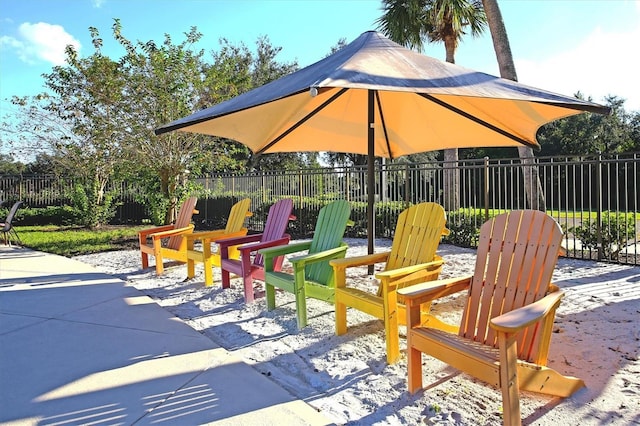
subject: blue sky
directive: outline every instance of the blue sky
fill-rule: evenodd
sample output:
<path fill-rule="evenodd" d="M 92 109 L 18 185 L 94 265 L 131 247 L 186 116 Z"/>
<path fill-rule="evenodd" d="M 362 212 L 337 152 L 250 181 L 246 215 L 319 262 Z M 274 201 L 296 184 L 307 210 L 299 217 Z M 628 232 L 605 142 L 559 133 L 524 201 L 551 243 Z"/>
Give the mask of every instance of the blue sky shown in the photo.
<path fill-rule="evenodd" d="M 301 68 L 324 57 L 341 37 L 350 42 L 363 32 L 376 28 L 375 21 L 381 14 L 381 2 L 376 0 L 115 0 L 0 0 L 0 99 L 4 101 L 14 95 L 33 95 L 43 90 L 42 75 L 64 60 L 64 45 L 71 44 L 78 46 L 82 55 L 91 55 L 92 49 L 88 27 L 97 27 L 105 43 L 103 52 L 115 59 L 123 55 L 110 33 L 114 18 L 120 18 L 124 35 L 131 40 L 162 42 L 167 32 L 176 43 L 183 40 L 183 34 L 195 25 L 204 35 L 200 47 L 208 51 L 218 50 L 221 36 L 253 48 L 258 37 L 266 34 L 274 46 L 283 47 L 277 59 L 283 61 L 297 60 Z M 640 40 L 640 0 L 499 0 L 520 82 L 571 96 L 578 90 L 600 103 L 609 94 L 625 98 L 627 110 L 640 111 L 640 85 L 637 81 L 640 70 L 637 51 Z M 497 75 L 498 69 L 488 29 L 486 35 L 478 39 L 465 39 L 455 55 L 459 65 Z M 444 60 L 444 47 L 440 44 L 429 44 L 424 53 Z M 7 108 L 7 102 L 2 102 L 2 109 Z"/>

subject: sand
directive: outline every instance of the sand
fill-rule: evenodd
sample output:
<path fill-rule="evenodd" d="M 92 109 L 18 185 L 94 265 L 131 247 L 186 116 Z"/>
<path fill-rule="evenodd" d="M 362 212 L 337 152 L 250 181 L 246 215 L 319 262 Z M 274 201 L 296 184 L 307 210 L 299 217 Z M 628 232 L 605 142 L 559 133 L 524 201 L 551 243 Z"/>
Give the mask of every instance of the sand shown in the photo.
<path fill-rule="evenodd" d="M 156 276 L 154 267 L 141 270 L 139 251 L 119 251 L 80 256 L 76 259 L 95 266 L 102 271 L 117 276 L 151 297 L 160 305 L 221 346 L 241 357 L 245 362 L 321 412 L 337 424 L 365 425 L 376 424 L 501 425 L 501 396 L 498 390 L 429 357 L 423 357 L 424 390 L 413 395 L 408 393 L 406 383 L 405 328 L 400 329 L 402 358 L 396 365 L 386 365 L 383 322 L 360 312 L 348 310 L 349 331 L 344 336 L 335 336 L 333 305 L 312 299 L 308 300 L 309 326 L 299 331 L 296 326 L 294 299 L 290 294 L 279 293 L 276 298 L 277 308 L 267 313 L 264 297 L 249 305 L 244 303 L 241 279 L 233 279 L 231 289 L 221 289 L 219 269 L 214 268 L 214 287 L 204 288 L 201 265 L 194 279 L 186 281 L 186 265 L 170 266 L 162 276 Z M 582 378 L 587 386 L 568 398 L 555 398 L 532 393 L 521 393 L 521 408 L 524 425 L 640 425 L 640 267 L 627 266 L 561 258 L 554 273 L 554 282 L 567 293 L 557 313 L 548 365 L 564 374 Z M 441 278 L 472 273 L 475 250 L 442 244 L 438 252 L 446 261 Z M 459 315 L 463 295 L 448 297 L 432 308 L 446 320 L 454 321 Z M 348 239 L 348 256 L 366 254 L 366 240 Z M 349 277 L 363 285 L 371 281 L 364 269 L 352 270 Z M 376 252 L 388 249 L 390 240 L 376 240 Z"/>

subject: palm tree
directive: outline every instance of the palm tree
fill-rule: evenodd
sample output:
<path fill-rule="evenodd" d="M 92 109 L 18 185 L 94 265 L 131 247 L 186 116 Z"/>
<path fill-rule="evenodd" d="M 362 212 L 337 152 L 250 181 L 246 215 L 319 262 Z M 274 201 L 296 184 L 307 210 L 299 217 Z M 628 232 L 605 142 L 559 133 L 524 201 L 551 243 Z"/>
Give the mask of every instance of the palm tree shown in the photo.
<path fill-rule="evenodd" d="M 506 30 L 499 7 L 496 0 L 482 0 L 483 5 L 493 42 L 501 77 L 510 80 L 517 81 L 517 76 L 515 67 Z M 547 209 L 537 168 L 534 164 L 534 155 L 531 147 L 522 146 L 518 148 L 519 155 L 523 168 L 523 181 L 530 208 L 543 211 Z"/>
<path fill-rule="evenodd" d="M 407 47 L 421 51 L 425 40 L 431 42 L 444 42 L 447 62 L 455 63 L 455 53 L 461 38 L 469 32 L 473 37 L 481 35 L 486 25 L 486 17 L 480 0 L 383 0 L 383 15 L 376 21 L 384 34 L 394 41 Z M 459 209 L 459 191 L 458 149 L 446 149 L 443 154 L 446 167 L 444 174 L 444 206 L 446 210 L 450 211 Z"/>

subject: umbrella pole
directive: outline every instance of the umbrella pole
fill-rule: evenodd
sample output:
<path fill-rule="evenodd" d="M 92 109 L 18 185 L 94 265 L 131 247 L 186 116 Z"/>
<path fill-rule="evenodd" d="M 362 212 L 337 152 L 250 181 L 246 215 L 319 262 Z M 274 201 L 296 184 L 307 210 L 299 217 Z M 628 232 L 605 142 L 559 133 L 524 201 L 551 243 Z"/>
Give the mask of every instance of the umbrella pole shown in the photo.
<path fill-rule="evenodd" d="M 375 122 L 374 98 L 375 92 L 372 90 L 368 90 L 368 149 L 367 172 L 367 198 L 368 202 L 367 213 L 368 227 L 367 225 L 368 241 L 368 254 L 374 254 L 375 224 L 375 171 L 374 166 L 375 158 L 374 154 L 375 148 L 375 130 L 374 126 Z M 374 265 L 369 265 L 367 274 L 372 275 L 374 271 Z"/>

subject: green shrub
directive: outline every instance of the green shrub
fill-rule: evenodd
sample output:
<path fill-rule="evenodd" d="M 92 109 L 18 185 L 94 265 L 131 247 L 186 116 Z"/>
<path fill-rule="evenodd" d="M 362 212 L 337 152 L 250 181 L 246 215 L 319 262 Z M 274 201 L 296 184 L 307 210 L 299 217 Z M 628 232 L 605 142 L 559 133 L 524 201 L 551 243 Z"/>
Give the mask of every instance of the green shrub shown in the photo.
<path fill-rule="evenodd" d="M 15 226 L 32 226 L 47 225 L 68 226 L 78 224 L 80 219 L 76 210 L 69 206 L 51 206 L 42 208 L 30 208 L 28 207 L 19 209 L 16 214 Z M 8 209 L 4 208 L 0 210 L 0 217 L 4 218 L 8 213 Z"/>
<path fill-rule="evenodd" d="M 97 182 L 85 184 L 77 184 L 71 193 L 73 207 L 76 211 L 79 219 L 79 225 L 86 227 L 93 228 L 102 225 L 108 224 L 111 219 L 115 216 L 118 204 L 114 200 L 114 193 L 108 190 L 103 196 L 100 203 L 99 200 Z"/>
<path fill-rule="evenodd" d="M 635 220 L 633 216 L 622 213 L 613 214 L 609 212 L 604 212 L 601 217 L 601 229 L 602 253 L 605 258 L 613 260 L 618 260 L 620 252 L 624 246 L 627 240 L 635 238 Z M 569 229 L 582 243 L 584 247 L 593 250 L 598 250 L 598 223 L 597 219 L 587 219 L 580 225 Z"/>
<path fill-rule="evenodd" d="M 475 212 L 454 212 L 456 213 L 448 213 L 446 226 L 450 230 L 450 234 L 444 237 L 443 241 L 454 245 L 466 247 L 476 247 L 478 242 L 479 232 L 479 228 L 485 221 L 483 213 Z"/>

